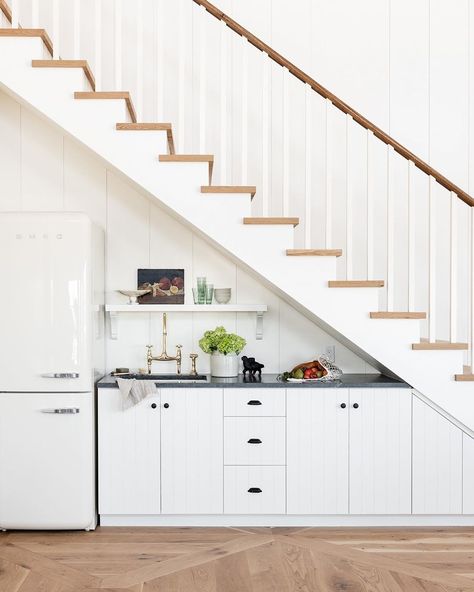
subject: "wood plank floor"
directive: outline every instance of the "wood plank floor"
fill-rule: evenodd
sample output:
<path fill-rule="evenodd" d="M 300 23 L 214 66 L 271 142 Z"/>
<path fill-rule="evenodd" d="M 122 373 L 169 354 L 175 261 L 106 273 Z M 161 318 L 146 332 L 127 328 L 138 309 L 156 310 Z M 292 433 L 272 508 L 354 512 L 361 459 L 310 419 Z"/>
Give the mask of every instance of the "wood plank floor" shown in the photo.
<path fill-rule="evenodd" d="M 99 528 L 94 532 L 20 532 L 0 533 L 0 592 L 114 592 L 127 590 L 133 592 L 361 592 L 474 592 L 474 528 L 430 529 L 209 528 Z"/>

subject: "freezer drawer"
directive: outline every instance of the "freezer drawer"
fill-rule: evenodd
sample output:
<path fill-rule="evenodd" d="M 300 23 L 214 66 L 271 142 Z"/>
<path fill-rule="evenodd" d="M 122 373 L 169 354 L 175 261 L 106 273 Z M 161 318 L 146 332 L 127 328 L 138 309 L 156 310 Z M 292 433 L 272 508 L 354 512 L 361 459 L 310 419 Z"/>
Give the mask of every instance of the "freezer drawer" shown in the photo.
<path fill-rule="evenodd" d="M 93 397 L 92 393 L 72 394 L 1 393 L 0 398 L 0 528 L 13 529 L 78 529 L 89 528 L 94 522 L 94 424 Z"/>

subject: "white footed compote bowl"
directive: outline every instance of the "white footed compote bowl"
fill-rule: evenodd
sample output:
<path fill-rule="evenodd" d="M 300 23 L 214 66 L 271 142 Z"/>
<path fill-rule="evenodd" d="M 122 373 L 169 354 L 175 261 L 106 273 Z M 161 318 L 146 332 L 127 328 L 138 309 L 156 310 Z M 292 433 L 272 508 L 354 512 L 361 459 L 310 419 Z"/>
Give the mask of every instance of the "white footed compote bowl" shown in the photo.
<path fill-rule="evenodd" d="M 118 292 L 128 297 L 130 299 L 129 300 L 128 304 L 132 305 L 133 304 L 137 304 L 137 298 L 150 292 L 152 290 L 148 289 L 144 289 L 140 290 L 118 290 Z"/>

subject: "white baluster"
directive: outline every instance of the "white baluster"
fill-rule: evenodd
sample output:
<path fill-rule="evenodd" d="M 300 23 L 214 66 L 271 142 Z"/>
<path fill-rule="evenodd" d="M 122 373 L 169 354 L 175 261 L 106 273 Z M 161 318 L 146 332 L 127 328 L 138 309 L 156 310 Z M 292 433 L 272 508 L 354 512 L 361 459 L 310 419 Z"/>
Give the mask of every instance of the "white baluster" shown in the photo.
<path fill-rule="evenodd" d="M 53 0 L 52 7 L 52 23 L 53 21 L 52 30 L 53 59 L 58 60 L 60 56 L 60 21 L 59 0 Z"/>
<path fill-rule="evenodd" d="M 81 49 L 80 50 L 81 36 L 81 19 L 80 0 L 74 0 L 73 9 L 73 59 L 80 59 Z"/>
<path fill-rule="evenodd" d="M 471 250 L 470 256 L 471 260 L 470 263 L 471 267 L 470 272 L 471 283 L 470 306 L 470 319 L 471 323 L 470 332 L 470 343 L 471 365 L 471 374 L 474 374 L 474 207 L 471 207 L 470 212 L 470 244 Z"/>
<path fill-rule="evenodd" d="M 392 169 L 393 149 L 391 146 L 387 146 L 387 262 L 386 279 L 387 285 L 386 289 L 387 299 L 387 311 L 393 311 L 394 301 L 394 212 L 392 180 Z"/>
<path fill-rule="evenodd" d="M 11 27 L 14 28 L 18 28 L 18 18 L 19 4 L 19 0 L 10 0 L 11 4 L 10 5 L 12 18 Z"/>
<path fill-rule="evenodd" d="M 289 176 L 290 166 L 290 146 L 289 123 L 289 79 L 289 70 L 283 66 L 283 112 L 282 116 L 283 118 L 282 141 L 283 147 L 282 180 L 283 184 L 283 216 L 288 216 L 289 212 L 290 174 Z"/>
<path fill-rule="evenodd" d="M 262 139 L 262 216 L 268 216 L 269 204 L 269 100 L 270 96 L 269 87 L 269 61 L 268 54 L 262 51 Z"/>
<path fill-rule="evenodd" d="M 101 77 L 102 65 L 102 0 L 95 0 L 94 7 L 94 63 L 96 87 L 96 91 L 100 91 L 102 87 Z"/>
<path fill-rule="evenodd" d="M 331 116 L 332 102 L 328 99 L 326 99 L 326 128 L 325 132 L 326 136 L 326 173 L 325 216 L 325 248 L 330 250 L 332 242 L 332 120 Z"/>
<path fill-rule="evenodd" d="M 114 5 L 114 63 L 115 69 L 114 76 L 115 90 L 120 91 L 122 90 L 122 0 L 115 0 Z"/>
<path fill-rule="evenodd" d="M 156 35 L 157 69 L 157 100 L 156 104 L 157 116 L 157 121 L 160 122 L 164 120 L 164 28 L 163 24 L 164 20 L 164 11 L 162 3 L 162 0 L 156 0 L 156 25 L 155 29 Z M 202 10 L 205 11 L 204 7 Z"/>
<path fill-rule="evenodd" d="M 207 19 L 205 7 L 200 7 L 199 18 L 199 150 L 201 154 L 205 154 L 206 140 L 206 99 L 207 77 L 206 35 L 205 30 Z"/>
<path fill-rule="evenodd" d="M 242 69 L 241 74 L 241 133 L 241 175 L 242 185 L 246 185 L 248 177 L 248 43 L 246 37 L 242 36 L 241 39 L 241 52 L 242 60 L 241 65 Z"/>
<path fill-rule="evenodd" d="M 38 28 L 39 24 L 39 0 L 32 0 L 31 5 L 31 27 L 34 29 Z"/>
<path fill-rule="evenodd" d="M 347 280 L 351 280 L 353 276 L 353 216 L 352 212 L 353 202 L 353 190 L 352 169 L 350 159 L 351 138 L 352 126 L 352 116 L 348 113 L 346 116 L 346 244 L 345 248 L 346 266 L 346 276 Z"/>
<path fill-rule="evenodd" d="M 136 34 L 137 38 L 136 59 L 136 102 L 137 120 L 143 120 L 143 0 L 137 0 L 135 4 L 136 10 Z"/>
<path fill-rule="evenodd" d="M 417 196 L 413 195 L 412 186 L 412 181 L 414 169 L 414 163 L 408 160 L 407 181 L 408 216 L 408 311 L 412 312 L 415 311 L 416 305 L 416 295 L 415 291 L 416 287 L 416 274 L 415 251 L 416 224 L 415 211 L 415 200 Z"/>
<path fill-rule="evenodd" d="M 451 192 L 450 197 L 450 341 L 454 343 L 457 341 L 457 267 L 458 263 L 457 240 L 457 210 L 458 198 L 455 192 Z"/>
<path fill-rule="evenodd" d="M 185 100 L 186 96 L 185 79 L 185 63 L 187 47 L 185 20 L 184 0 L 179 0 L 179 32 L 178 77 L 178 151 L 185 153 Z"/>
<path fill-rule="evenodd" d="M 429 310 L 428 333 L 428 338 L 430 342 L 435 342 L 436 338 L 436 223 L 435 188 L 436 180 L 430 175 L 429 182 L 429 287 L 428 291 L 429 295 Z"/>
<path fill-rule="evenodd" d="M 311 211 L 312 171 L 312 116 L 311 101 L 313 92 L 311 86 L 305 83 L 305 248 L 310 248 L 312 241 L 311 232 L 312 228 Z"/>
<path fill-rule="evenodd" d="M 374 135 L 371 130 L 367 130 L 366 138 L 367 146 L 367 214 L 366 218 L 367 248 L 367 279 L 370 280 L 374 279 L 374 182 L 373 159 L 373 149 Z"/>
<path fill-rule="evenodd" d="M 227 180 L 227 77 L 228 35 L 227 28 L 224 21 L 220 21 L 220 82 L 221 86 L 220 101 L 220 179 L 221 185 L 225 185 Z"/>

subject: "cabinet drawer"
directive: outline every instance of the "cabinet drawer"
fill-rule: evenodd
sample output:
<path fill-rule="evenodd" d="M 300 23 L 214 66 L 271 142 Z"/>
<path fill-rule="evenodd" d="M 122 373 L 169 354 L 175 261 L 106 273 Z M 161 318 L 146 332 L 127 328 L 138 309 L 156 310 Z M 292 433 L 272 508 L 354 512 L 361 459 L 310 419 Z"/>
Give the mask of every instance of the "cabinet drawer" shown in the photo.
<path fill-rule="evenodd" d="M 282 417 L 226 417 L 224 421 L 224 464 L 229 465 L 286 465 L 286 431 L 285 427 L 286 419 Z"/>
<path fill-rule="evenodd" d="M 286 472 L 285 467 L 279 466 L 263 466 L 257 467 L 237 466 L 225 466 L 224 471 L 224 514 L 284 514 L 286 510 L 285 488 Z"/>
<path fill-rule="evenodd" d="M 246 417 L 259 416 L 286 416 L 286 406 L 285 402 L 286 396 L 286 389 L 280 388 L 269 389 L 261 388 L 244 388 L 240 389 L 226 389 L 224 392 L 224 416 L 242 416 Z"/>

